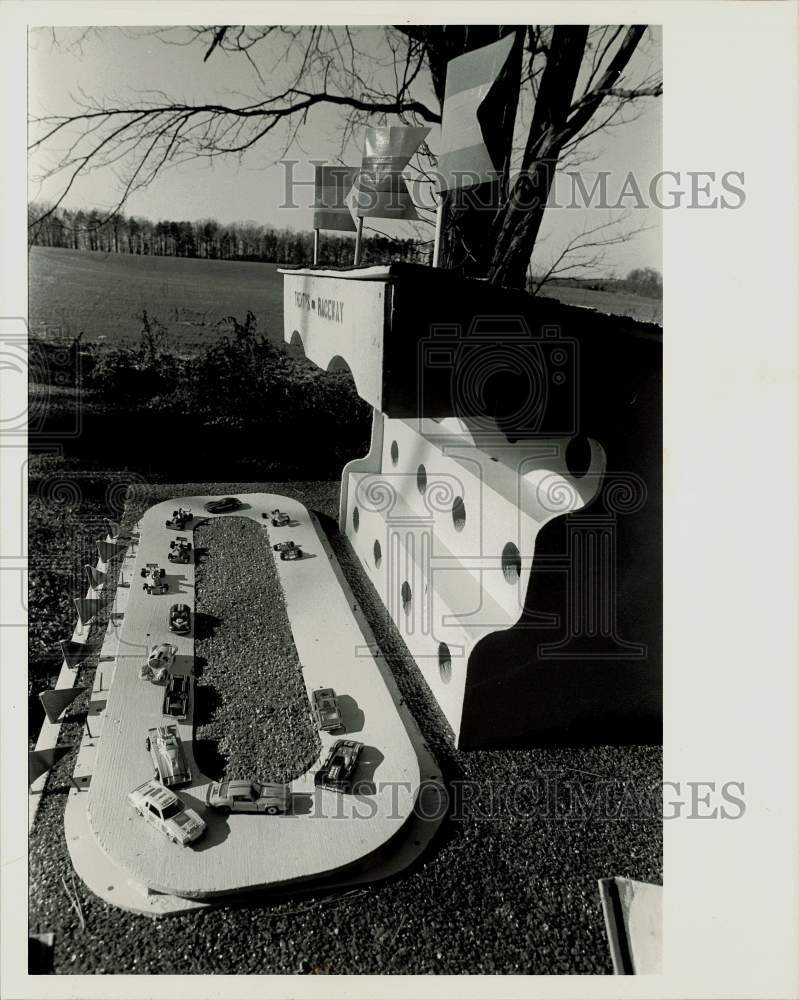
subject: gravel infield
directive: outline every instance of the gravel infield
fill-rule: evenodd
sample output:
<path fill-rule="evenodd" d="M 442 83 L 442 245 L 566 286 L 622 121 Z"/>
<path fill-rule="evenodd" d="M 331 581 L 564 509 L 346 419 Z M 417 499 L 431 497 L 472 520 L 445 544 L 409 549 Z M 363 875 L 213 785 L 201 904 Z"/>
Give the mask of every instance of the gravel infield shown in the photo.
<path fill-rule="evenodd" d="M 94 897 L 77 881 L 85 930 L 66 899 L 60 877 L 70 878 L 71 865 L 64 838 L 63 813 L 74 756 L 65 757 L 53 770 L 30 839 L 30 932 L 55 931 L 55 972 L 107 974 L 489 974 L 608 974 L 612 973 L 596 879 L 612 875 L 662 882 L 662 755 L 660 746 L 618 746 L 466 752 L 453 749 L 448 727 L 346 540 L 336 529 L 338 482 L 257 484 L 190 484 L 138 490 L 128 507 L 134 519 L 149 504 L 171 497 L 262 491 L 291 495 L 318 513 L 347 578 L 454 796 L 468 784 L 469 801 L 453 811 L 426 857 L 399 877 L 346 895 L 269 901 L 256 897 L 158 921 L 118 910 Z M 547 795 L 521 797 L 514 815 L 506 796 L 530 782 Z M 64 725 L 61 743 L 75 743 L 83 721 Z M 596 806 L 574 810 L 570 787 Z"/>
<path fill-rule="evenodd" d="M 194 757 L 200 769 L 211 778 L 257 778 L 263 781 L 287 782 L 303 774 L 320 753 L 321 745 L 311 713 L 267 530 L 246 517 L 226 516 L 205 521 L 194 529 L 196 564 L 195 653 L 196 668 Z"/>

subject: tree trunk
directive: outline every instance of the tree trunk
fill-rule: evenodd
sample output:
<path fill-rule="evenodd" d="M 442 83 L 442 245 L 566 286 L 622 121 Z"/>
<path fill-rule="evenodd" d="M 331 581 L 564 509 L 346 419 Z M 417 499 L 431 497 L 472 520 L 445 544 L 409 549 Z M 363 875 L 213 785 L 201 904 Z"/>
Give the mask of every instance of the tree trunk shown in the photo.
<path fill-rule="evenodd" d="M 528 265 L 539 233 L 563 143 L 563 137 L 588 36 L 588 28 L 584 26 L 559 26 L 554 28 L 519 175 L 514 182 L 503 211 L 498 213 L 492 241 L 492 259 L 487 274 L 492 283 L 524 289 Z"/>

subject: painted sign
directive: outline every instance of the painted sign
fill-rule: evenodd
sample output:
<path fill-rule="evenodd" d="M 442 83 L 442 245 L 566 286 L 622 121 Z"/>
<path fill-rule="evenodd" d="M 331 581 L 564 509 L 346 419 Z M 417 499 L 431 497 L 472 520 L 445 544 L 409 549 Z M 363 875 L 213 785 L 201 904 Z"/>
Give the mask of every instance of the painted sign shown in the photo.
<path fill-rule="evenodd" d="M 381 408 L 383 400 L 383 342 L 388 286 L 386 282 L 346 277 L 346 272 L 339 274 L 323 274 L 306 271 L 284 272 L 284 338 L 287 343 L 301 346 L 306 356 L 324 370 L 346 366 L 352 373 L 359 395 L 374 406 Z"/>

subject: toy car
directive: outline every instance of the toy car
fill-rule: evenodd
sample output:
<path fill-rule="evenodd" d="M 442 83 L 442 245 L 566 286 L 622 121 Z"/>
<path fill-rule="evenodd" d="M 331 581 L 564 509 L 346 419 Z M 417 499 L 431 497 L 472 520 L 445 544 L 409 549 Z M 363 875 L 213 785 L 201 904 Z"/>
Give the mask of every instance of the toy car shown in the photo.
<path fill-rule="evenodd" d="M 188 634 L 191 629 L 191 610 L 187 604 L 173 604 L 170 609 L 168 625 L 169 631 L 182 635 Z"/>
<path fill-rule="evenodd" d="M 169 562 L 188 563 L 191 561 L 192 547 L 185 536 L 178 536 L 178 538 L 170 542 L 170 551 L 168 555 Z"/>
<path fill-rule="evenodd" d="M 154 779 L 149 779 L 128 794 L 128 799 L 138 813 L 176 844 L 186 846 L 200 838 L 207 828 L 205 822 L 194 810 L 187 808 L 177 795 Z"/>
<path fill-rule="evenodd" d="M 147 580 L 143 585 L 143 590 L 147 591 L 149 595 L 158 594 L 165 594 L 168 590 L 168 585 L 164 580 L 165 574 L 165 570 L 159 567 L 158 563 L 147 563 L 145 568 L 141 568 L 141 576 Z"/>
<path fill-rule="evenodd" d="M 355 741 L 339 739 L 332 747 L 325 762 L 314 777 L 315 785 L 342 792 L 351 790 L 352 780 L 364 744 Z"/>
<path fill-rule="evenodd" d="M 187 523 L 193 519 L 192 511 L 183 508 L 173 511 L 172 519 L 165 522 L 165 526 L 169 528 L 183 531 Z"/>
<path fill-rule="evenodd" d="M 331 731 L 343 728 L 343 721 L 333 689 L 319 689 L 313 692 L 312 701 L 312 709 L 318 728 L 324 731 Z"/>
<path fill-rule="evenodd" d="M 275 509 L 268 514 L 263 512 L 262 517 L 265 519 L 269 519 L 272 526 L 277 527 L 288 526 L 291 522 L 291 517 L 286 513 L 282 512 L 278 509 Z"/>
<path fill-rule="evenodd" d="M 154 644 L 150 649 L 147 661 L 141 666 L 139 674 L 140 678 L 149 680 L 154 683 L 159 684 L 167 683 L 178 650 L 174 645 L 167 643 Z"/>
<path fill-rule="evenodd" d="M 240 812 L 263 813 L 274 815 L 286 812 L 288 807 L 288 791 L 285 785 L 259 782 L 244 779 L 213 783 L 207 786 L 205 796 L 206 804 L 212 808 L 226 812 Z"/>
<path fill-rule="evenodd" d="M 273 546 L 274 551 L 280 552 L 280 560 L 291 560 L 300 559 L 304 556 L 301 548 L 292 540 L 278 543 Z"/>
<path fill-rule="evenodd" d="M 187 675 L 170 675 L 163 701 L 163 714 L 182 720 L 187 719 L 191 691 L 192 677 Z"/>
<path fill-rule="evenodd" d="M 145 744 L 152 758 L 156 771 L 156 775 L 163 785 L 170 786 L 188 783 L 191 779 L 191 773 L 185 757 L 181 740 L 176 725 L 172 724 L 149 729 Z"/>
<path fill-rule="evenodd" d="M 223 513 L 237 510 L 244 506 L 242 502 L 237 498 L 233 497 L 226 497 L 219 500 L 205 503 L 205 511 L 212 513 Z"/>

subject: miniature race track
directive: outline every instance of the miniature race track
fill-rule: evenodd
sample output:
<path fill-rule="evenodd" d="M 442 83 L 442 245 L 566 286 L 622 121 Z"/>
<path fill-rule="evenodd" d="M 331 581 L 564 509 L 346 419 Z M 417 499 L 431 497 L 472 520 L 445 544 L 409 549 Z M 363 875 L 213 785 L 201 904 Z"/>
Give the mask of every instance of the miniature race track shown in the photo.
<path fill-rule="evenodd" d="M 83 759 L 82 783 L 89 791 L 72 790 L 65 816 L 67 841 L 76 870 L 93 892 L 114 904 L 147 913 L 175 912 L 224 895 L 291 886 L 355 884 L 394 873 L 410 864 L 427 846 L 443 816 L 425 819 L 414 808 L 421 790 L 426 803 L 439 787 L 440 775 L 379 654 L 373 656 L 374 642 L 317 523 L 299 502 L 272 494 L 241 494 L 245 507 L 233 514 L 206 514 L 203 504 L 214 497 L 185 497 L 151 506 L 140 522 L 137 548 L 129 550 L 122 572 L 128 582 L 113 671 L 105 666 L 107 697 L 104 710 L 93 718 L 94 743 Z M 170 605 L 179 601 L 194 607 L 194 564 L 168 563 L 169 542 L 180 533 L 190 538 L 199 521 L 212 517 L 250 517 L 269 532 L 270 543 L 292 538 L 305 552 L 301 560 L 275 561 L 307 691 L 326 686 L 350 697 L 357 707 L 345 713 L 345 731 L 320 734 L 323 753 L 311 769 L 291 784 L 291 806 L 286 816 L 219 814 L 205 807 L 203 792 L 210 780 L 198 771 L 192 755 L 193 720 L 177 723 L 192 772 L 192 783 L 176 789 L 185 804 L 195 809 L 209 825 L 206 834 L 191 847 L 179 847 L 139 816 L 127 800 L 127 793 L 153 775 L 152 762 L 143 742 L 148 728 L 173 720 L 162 715 L 163 687 L 139 678 L 139 668 L 152 644 L 168 641 L 179 648 L 173 673 L 192 672 L 194 636 L 177 636 L 166 627 Z M 364 743 L 353 795 L 315 787 L 313 776 L 334 740 L 345 737 Z M 167 594 L 151 595 L 142 590 L 140 568 L 155 561 L 166 569 Z M 196 517 L 180 532 L 164 526 L 178 505 L 192 509 Z M 277 507 L 291 515 L 291 527 L 267 528 L 261 514 Z"/>

